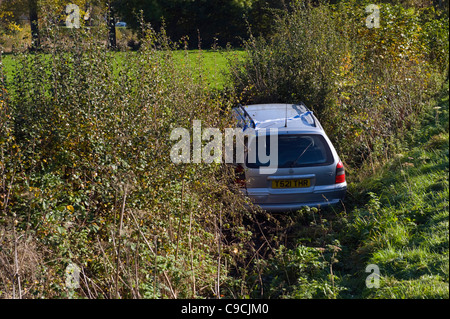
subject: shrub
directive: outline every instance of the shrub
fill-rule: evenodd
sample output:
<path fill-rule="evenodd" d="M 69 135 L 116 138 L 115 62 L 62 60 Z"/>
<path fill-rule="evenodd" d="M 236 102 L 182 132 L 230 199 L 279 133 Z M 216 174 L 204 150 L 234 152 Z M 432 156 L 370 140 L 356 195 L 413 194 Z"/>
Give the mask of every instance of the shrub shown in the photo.
<path fill-rule="evenodd" d="M 308 0 L 294 3 L 291 11 L 279 16 L 275 23 L 277 31 L 269 39 L 252 37 L 245 44 L 247 59 L 233 62 L 231 79 L 243 103 L 262 102 L 279 102 L 296 103 L 302 101 L 318 114 L 328 134 L 349 166 L 359 165 L 368 159 L 372 167 L 377 160 L 387 156 L 395 145 L 394 141 L 412 127 L 423 110 L 425 100 L 434 94 L 446 75 L 444 57 L 440 52 L 448 52 L 447 18 L 432 19 L 427 9 L 408 9 L 398 5 L 380 4 L 380 28 L 370 28 L 366 26 L 366 2 L 342 1 L 334 6 L 324 2 L 313 6 Z M 427 33 L 436 35 L 433 41 L 422 32 L 425 27 Z"/>
<path fill-rule="evenodd" d="M 227 117 L 220 116 L 229 103 L 218 94 L 209 94 L 208 85 L 192 75 L 192 69 L 177 67 L 173 54 L 174 46 L 166 36 L 146 27 L 140 51 L 127 54 L 108 52 L 100 39 L 105 38 L 105 29 L 82 29 L 69 31 L 72 42 L 58 42 L 60 31 L 56 28 L 47 28 L 44 54 L 19 53 L 14 57 L 17 66 L 14 72 L 8 97 L 1 91 L 1 138 L 0 142 L 1 212 L 6 224 L 2 229 L 2 240 L 15 240 L 20 246 L 6 245 L 8 251 L 0 256 L 14 266 L 14 249 L 19 255 L 19 262 L 29 260 L 33 256 L 42 261 L 35 267 L 21 267 L 28 270 L 15 277 L 14 267 L 8 269 L 9 276 L 0 278 L 0 291 L 7 296 L 21 292 L 21 297 L 152 298 L 208 297 L 220 294 L 220 286 L 232 281 L 229 272 L 238 265 L 222 240 L 227 232 L 235 232 L 237 227 L 242 227 L 244 197 L 232 187 L 230 170 L 220 165 L 175 165 L 170 159 L 170 131 L 176 127 L 190 128 L 192 119 L 200 119 L 204 127 L 224 127 Z M 80 287 L 72 289 L 65 284 L 66 268 L 73 263 L 80 268 Z M 245 255 L 248 236 L 232 242 L 241 245 Z M 29 245 L 28 256 L 24 252 L 21 245 Z"/>

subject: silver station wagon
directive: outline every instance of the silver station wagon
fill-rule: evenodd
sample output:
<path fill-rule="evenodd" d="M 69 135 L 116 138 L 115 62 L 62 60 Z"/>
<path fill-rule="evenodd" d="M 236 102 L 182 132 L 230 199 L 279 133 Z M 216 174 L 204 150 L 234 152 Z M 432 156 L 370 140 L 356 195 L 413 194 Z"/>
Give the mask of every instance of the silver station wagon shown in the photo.
<path fill-rule="evenodd" d="M 297 210 L 304 206 L 319 207 L 337 204 L 344 198 L 347 188 L 344 167 L 336 151 L 316 117 L 302 102 L 301 104 L 263 104 L 240 106 L 233 109 L 237 120 L 237 126 L 241 128 L 245 135 L 245 159 L 243 163 L 237 165 L 237 183 L 242 187 L 242 191 L 256 204 L 267 211 L 278 212 Z M 258 156 L 254 161 L 249 154 L 258 154 L 263 153 L 268 154 L 273 142 L 277 141 L 276 169 L 268 170 L 270 166 L 269 162 L 260 161 Z M 265 133 L 264 142 L 257 137 Z M 269 137 L 276 131 L 276 140 Z"/>

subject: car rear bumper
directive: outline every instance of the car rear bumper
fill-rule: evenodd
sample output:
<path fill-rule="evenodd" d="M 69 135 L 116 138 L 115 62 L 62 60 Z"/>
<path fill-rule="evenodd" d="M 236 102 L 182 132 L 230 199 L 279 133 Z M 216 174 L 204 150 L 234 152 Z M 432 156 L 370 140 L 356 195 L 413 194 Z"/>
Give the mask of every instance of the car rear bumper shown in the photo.
<path fill-rule="evenodd" d="M 259 206 L 263 209 L 270 212 L 282 212 L 298 210 L 305 206 L 312 207 L 324 207 L 339 204 L 344 199 L 347 188 L 347 183 L 343 183 L 324 187 L 316 187 L 314 191 L 310 192 L 292 192 L 283 194 L 275 193 L 272 189 L 260 188 L 247 189 L 245 193 L 251 199 L 253 203 Z"/>
<path fill-rule="evenodd" d="M 310 207 L 325 207 L 338 204 L 341 202 L 341 199 L 332 199 L 334 200 L 319 202 L 310 202 L 300 203 L 278 204 L 259 204 L 255 203 L 263 209 L 269 212 L 284 212 L 300 210 L 302 208 L 307 206 Z"/>

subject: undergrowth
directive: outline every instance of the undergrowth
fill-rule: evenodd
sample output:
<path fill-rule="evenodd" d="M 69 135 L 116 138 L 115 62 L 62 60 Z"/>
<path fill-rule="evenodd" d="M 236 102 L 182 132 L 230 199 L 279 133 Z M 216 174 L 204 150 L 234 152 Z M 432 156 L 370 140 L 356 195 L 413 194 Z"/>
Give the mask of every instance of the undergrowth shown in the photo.
<path fill-rule="evenodd" d="M 193 120 L 201 120 L 204 127 L 223 127 L 229 124 L 224 112 L 233 101 L 223 99 L 219 93 L 212 94 L 207 82 L 198 75 L 205 71 L 186 63 L 184 68 L 178 67 L 181 58 L 174 59 L 175 45 L 164 34 L 144 25 L 141 50 L 119 61 L 100 39 L 106 37 L 106 30 L 82 29 L 71 31 L 72 43 L 58 42 L 60 30 L 49 23 L 45 29 L 45 54 L 17 53 L 14 57 L 15 68 L 7 81 L 2 71 L 0 105 L 0 293 L 3 298 L 200 298 L 237 294 L 232 289 L 222 290 L 222 286 L 232 287 L 230 274 L 252 247 L 242 225 L 242 218 L 254 218 L 244 206 L 245 200 L 233 184 L 233 173 L 226 167 L 219 164 L 174 164 L 170 158 L 172 128 L 180 127 L 190 128 Z M 73 287 L 67 284 L 71 269 L 78 269 L 79 287 Z M 233 236 L 233 241 L 227 245 L 222 239 L 226 236 Z"/>

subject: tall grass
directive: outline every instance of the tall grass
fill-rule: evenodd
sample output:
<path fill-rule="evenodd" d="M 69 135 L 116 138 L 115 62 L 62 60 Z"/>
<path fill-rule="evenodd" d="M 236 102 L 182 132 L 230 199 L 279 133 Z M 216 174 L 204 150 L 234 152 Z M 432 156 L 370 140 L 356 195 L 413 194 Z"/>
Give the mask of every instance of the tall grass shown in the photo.
<path fill-rule="evenodd" d="M 448 162 L 448 83 L 442 92 L 447 95 L 437 106 L 441 112 L 441 119 L 436 123 L 433 108 L 427 113 L 422 121 L 422 128 L 414 134 L 415 143 L 409 151 L 397 155 L 397 158 L 392 160 L 375 176 L 368 179 L 359 186 L 361 191 L 368 188 L 377 193 L 372 202 L 368 203 L 363 214 L 357 214 L 356 222 L 351 226 L 364 232 L 359 250 L 367 253 L 370 257 L 367 262 L 379 265 L 382 276 L 382 284 L 379 290 L 365 290 L 363 296 L 377 298 L 448 298 L 449 267 L 448 262 L 449 247 L 448 236 L 449 205 Z M 367 215 L 373 208 L 376 216 Z M 435 139 L 441 142 L 435 143 Z"/>

